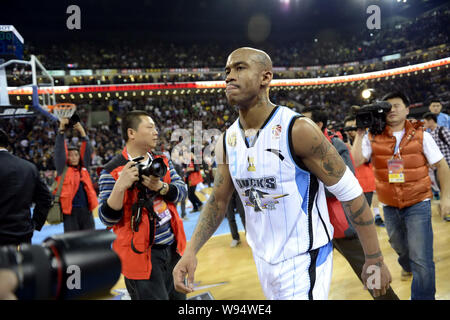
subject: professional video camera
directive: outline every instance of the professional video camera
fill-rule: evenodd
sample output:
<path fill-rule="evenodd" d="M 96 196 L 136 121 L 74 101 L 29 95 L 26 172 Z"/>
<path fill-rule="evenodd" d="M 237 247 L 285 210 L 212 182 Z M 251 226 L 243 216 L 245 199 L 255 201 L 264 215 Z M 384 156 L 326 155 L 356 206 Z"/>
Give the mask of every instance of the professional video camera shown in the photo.
<path fill-rule="evenodd" d="M 392 106 L 389 102 L 383 101 L 378 101 L 372 104 L 362 106 L 357 112 L 356 117 L 356 127 L 364 129 L 368 127 L 370 132 L 374 135 L 381 134 L 384 130 L 386 126 L 386 114 L 390 111 Z"/>
<path fill-rule="evenodd" d="M 95 231 L 80 231 L 57 235 L 47 238 L 41 246 L 26 244 L 20 245 L 19 249 L 15 246 L 6 246 L 0 247 L 0 268 L 5 268 L 14 271 L 18 279 L 19 284 L 15 294 L 20 299 L 64 299 L 105 297 L 110 294 L 111 289 L 119 279 L 121 271 L 121 263 L 119 257 L 111 248 L 111 243 L 115 238 L 115 234 L 107 230 L 97 230 Z M 77 281 L 72 281 L 75 276 L 80 276 Z"/>

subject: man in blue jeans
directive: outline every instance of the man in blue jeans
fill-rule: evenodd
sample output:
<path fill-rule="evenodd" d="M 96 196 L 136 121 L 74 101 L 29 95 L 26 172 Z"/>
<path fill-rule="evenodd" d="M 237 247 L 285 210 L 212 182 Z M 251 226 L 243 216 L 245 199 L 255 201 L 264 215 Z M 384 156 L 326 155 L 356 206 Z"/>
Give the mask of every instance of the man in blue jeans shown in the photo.
<path fill-rule="evenodd" d="M 402 276 L 408 273 L 412 273 L 411 299 L 435 299 L 435 266 L 433 260 L 433 234 L 431 220 L 431 181 L 428 174 L 428 164 L 436 166 L 439 178 L 443 181 L 442 188 L 441 209 L 444 214 L 450 212 L 450 171 L 446 161 L 432 137 L 418 122 L 414 124 L 406 120 L 409 113 L 409 100 L 405 95 L 399 92 L 395 92 L 386 95 L 383 100 L 388 102 L 393 106 L 386 116 L 386 126 L 382 134 L 372 135 L 364 135 L 364 130 L 359 129 L 352 149 L 356 166 L 366 162 L 371 159 L 374 166 L 376 182 L 376 190 L 380 201 L 384 206 L 384 216 L 390 244 L 399 256 L 399 263 L 403 269 Z"/>

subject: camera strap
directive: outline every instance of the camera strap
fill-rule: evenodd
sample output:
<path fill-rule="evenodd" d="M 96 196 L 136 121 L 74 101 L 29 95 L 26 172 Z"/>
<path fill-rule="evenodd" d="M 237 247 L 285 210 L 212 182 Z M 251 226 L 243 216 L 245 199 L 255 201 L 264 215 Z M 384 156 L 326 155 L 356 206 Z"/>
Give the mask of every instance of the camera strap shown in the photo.
<path fill-rule="evenodd" d="M 131 227 L 132 231 L 131 247 L 134 252 L 138 254 L 144 253 L 144 251 L 139 251 L 134 245 L 134 234 L 139 231 L 139 226 L 142 220 L 143 212 L 144 207 L 148 211 L 149 225 L 149 247 L 152 246 L 155 238 L 156 228 L 157 222 L 161 219 L 155 212 L 153 208 L 153 201 L 155 196 L 149 198 L 145 197 L 141 190 L 139 192 L 138 197 L 138 201 L 132 205 Z"/>

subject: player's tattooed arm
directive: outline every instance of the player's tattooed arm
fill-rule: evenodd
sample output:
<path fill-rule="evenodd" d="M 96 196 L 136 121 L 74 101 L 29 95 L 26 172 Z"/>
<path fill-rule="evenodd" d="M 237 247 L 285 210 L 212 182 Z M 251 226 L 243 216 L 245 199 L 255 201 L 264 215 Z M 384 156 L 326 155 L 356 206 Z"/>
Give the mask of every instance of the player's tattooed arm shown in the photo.
<path fill-rule="evenodd" d="M 350 201 L 342 202 L 342 205 L 347 216 L 351 222 L 355 226 L 368 226 L 374 224 L 374 220 L 372 214 L 368 215 L 368 219 L 364 217 L 367 215 L 363 214 L 370 209 L 366 200 L 364 196 L 362 200 L 358 198 L 354 199 Z"/>
<path fill-rule="evenodd" d="M 333 185 L 337 183 L 344 174 L 346 169 L 346 165 L 338 152 L 326 138 L 314 122 L 307 118 L 300 118 L 295 121 L 292 130 L 292 141 L 295 153 L 303 162 L 308 169 L 316 176 L 327 185 Z"/>
<path fill-rule="evenodd" d="M 221 136 L 217 141 L 215 148 L 216 162 L 218 163 L 217 170 L 215 174 L 213 191 L 201 213 L 196 227 L 194 233 L 187 249 L 192 250 L 197 253 L 200 249 L 213 234 L 217 229 L 225 216 L 228 203 L 233 193 L 234 189 L 228 167 L 224 158 L 223 151 L 223 139 Z"/>
<path fill-rule="evenodd" d="M 327 186 L 335 185 L 345 173 L 346 167 L 344 162 L 337 151 L 325 137 L 318 127 L 309 119 L 305 118 L 298 118 L 295 123 L 292 130 L 292 141 L 296 154 L 310 171 Z M 377 257 L 381 256 L 372 213 L 363 193 L 353 200 L 342 202 L 343 207 L 346 214 L 358 234 L 363 246 L 365 252 L 368 257 Z"/>

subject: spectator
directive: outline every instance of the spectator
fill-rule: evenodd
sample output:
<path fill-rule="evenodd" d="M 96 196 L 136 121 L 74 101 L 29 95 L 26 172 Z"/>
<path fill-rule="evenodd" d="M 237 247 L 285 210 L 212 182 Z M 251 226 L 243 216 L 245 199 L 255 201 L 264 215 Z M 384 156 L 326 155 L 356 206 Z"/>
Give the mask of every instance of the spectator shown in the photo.
<path fill-rule="evenodd" d="M 95 225 L 92 212 L 98 205 L 97 196 L 89 173 L 89 169 L 91 157 L 91 150 L 90 143 L 85 131 L 80 122 L 76 123 L 73 128 L 81 135 L 81 148 L 73 145 L 67 146 L 65 139 L 65 133 L 69 119 L 63 117 L 60 121 L 58 136 L 56 136 L 55 149 L 55 164 L 57 172 L 57 179 L 58 183 L 65 171 L 65 177 L 62 186 L 60 199 L 64 225 L 64 232 L 83 230 L 95 229 Z M 58 192 L 55 188 L 54 193 Z"/>
<path fill-rule="evenodd" d="M 442 104 L 440 100 L 438 99 L 433 99 L 430 103 L 429 108 L 430 112 L 436 115 L 437 117 L 437 124 L 441 127 L 445 127 L 450 130 L 450 116 L 445 113 L 441 112 L 442 110 Z"/>

